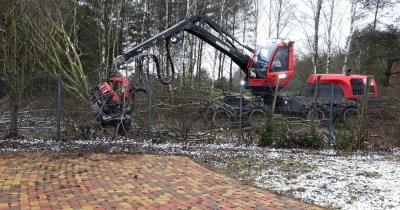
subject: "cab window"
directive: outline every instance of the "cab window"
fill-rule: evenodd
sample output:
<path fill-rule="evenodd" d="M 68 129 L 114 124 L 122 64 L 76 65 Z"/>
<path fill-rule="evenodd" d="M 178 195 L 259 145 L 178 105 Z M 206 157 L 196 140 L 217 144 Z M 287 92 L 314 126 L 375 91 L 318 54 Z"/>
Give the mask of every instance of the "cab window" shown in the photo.
<path fill-rule="evenodd" d="M 364 81 L 361 79 L 350 79 L 351 87 L 353 95 L 363 95 L 364 93 Z M 371 85 L 368 92 L 370 94 L 374 94 L 374 87 Z"/>
<path fill-rule="evenodd" d="M 266 77 L 267 69 L 270 57 L 274 48 L 274 45 L 267 45 L 265 46 L 259 46 L 259 47 L 255 53 L 253 59 L 252 65 L 250 69 L 251 70 L 251 74 L 250 76 L 254 78 L 264 78 Z"/>
<path fill-rule="evenodd" d="M 289 48 L 287 47 L 281 47 L 279 48 L 278 48 L 274 56 L 273 61 L 271 67 L 271 72 L 287 71 L 288 70 L 289 60 Z"/>
<path fill-rule="evenodd" d="M 353 95 L 363 95 L 364 89 L 364 85 L 362 80 L 360 79 L 351 79 L 350 82 Z"/>

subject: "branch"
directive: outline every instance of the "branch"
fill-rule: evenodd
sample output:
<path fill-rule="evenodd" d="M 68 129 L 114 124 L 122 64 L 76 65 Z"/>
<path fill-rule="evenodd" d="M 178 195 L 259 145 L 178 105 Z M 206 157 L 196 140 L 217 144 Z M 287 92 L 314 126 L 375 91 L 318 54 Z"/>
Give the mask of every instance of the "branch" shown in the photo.
<path fill-rule="evenodd" d="M 59 24 L 45 15 L 44 14 L 43 19 L 44 24 L 39 27 L 32 27 L 37 29 L 32 32 L 36 34 L 35 38 L 31 40 L 36 46 L 37 44 L 39 51 L 48 59 L 39 61 L 39 65 L 48 73 L 54 76 L 59 74 L 63 76 L 63 81 L 62 85 L 64 90 L 78 97 L 86 100 L 89 99 L 89 90 L 90 90 L 88 82 L 83 70 L 79 53 L 66 30 L 65 30 L 63 21 L 60 14 L 60 22 Z M 47 26 L 45 31 L 43 26 Z"/>
<path fill-rule="evenodd" d="M 400 61 L 400 57 L 399 57 L 397 58 L 396 58 L 392 60 L 390 60 L 394 63 Z"/>

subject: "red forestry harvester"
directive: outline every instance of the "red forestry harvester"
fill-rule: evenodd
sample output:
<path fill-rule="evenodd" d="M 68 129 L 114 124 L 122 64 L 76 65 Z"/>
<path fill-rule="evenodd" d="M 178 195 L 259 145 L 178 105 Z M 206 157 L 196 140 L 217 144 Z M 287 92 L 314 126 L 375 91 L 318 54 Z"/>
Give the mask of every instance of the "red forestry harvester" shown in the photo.
<path fill-rule="evenodd" d="M 137 58 L 141 64 L 147 59 L 152 59 L 155 63 L 159 80 L 164 84 L 169 84 L 173 81 L 175 74 L 172 60 L 169 51 L 169 45 L 175 43 L 180 37 L 180 32 L 187 32 L 197 37 L 223 53 L 232 59 L 242 70 L 247 75 L 245 79 L 245 87 L 251 90 L 254 95 L 263 98 L 266 103 L 272 102 L 274 92 L 277 86 L 280 88 L 286 85 L 290 80 L 293 74 L 294 65 L 293 42 L 287 41 L 277 40 L 262 44 L 252 48 L 243 44 L 232 35 L 206 16 L 192 16 L 137 45 L 127 52 L 118 56 L 114 60 L 115 69 L 126 61 Z M 125 110 L 127 102 L 133 105 L 134 95 L 135 92 L 140 91 L 146 92 L 144 88 L 135 88 L 131 83 L 129 77 L 121 77 L 116 74 L 110 74 L 107 81 L 98 85 L 93 92 L 92 107 L 97 119 L 104 125 L 108 125 L 119 126 L 127 130 L 131 121 L 129 115 L 133 110 L 133 106 Z M 167 78 L 162 78 L 162 73 L 159 67 L 157 57 L 151 54 L 146 53 L 147 49 L 164 40 L 166 44 L 168 62 L 171 66 L 171 75 Z"/>
<path fill-rule="evenodd" d="M 114 72 L 118 72 L 118 67 L 130 60 L 137 59 L 138 63 L 138 72 L 142 71 L 143 62 L 153 60 L 159 81 L 164 84 L 170 84 L 173 80 L 175 76 L 175 71 L 170 52 L 170 45 L 179 41 L 181 33 L 186 32 L 191 34 L 202 40 L 232 59 L 246 75 L 244 87 L 250 90 L 253 95 L 263 99 L 264 104 L 271 104 L 273 100 L 275 91 L 287 85 L 293 76 L 294 68 L 294 42 L 282 40 L 278 39 L 258 45 L 253 48 L 245 45 L 232 35 L 206 16 L 192 16 L 137 45 L 128 51 L 116 57 L 113 64 Z M 146 89 L 142 87 L 137 88 L 132 85 L 129 76 L 120 76 L 116 73 L 108 75 L 107 81 L 100 84 L 93 90 L 92 107 L 97 119 L 103 126 L 110 125 L 119 127 L 121 129 L 128 130 L 131 122 L 129 115 L 134 110 L 134 98 L 135 92 L 146 92 Z M 167 58 L 168 62 L 171 67 L 171 73 L 169 77 L 163 78 L 158 59 L 155 55 L 147 53 L 147 49 L 162 41 L 165 41 L 167 53 Z M 288 103 L 285 98 L 278 98 L 277 110 L 290 110 L 287 106 Z M 262 107 L 254 105 L 252 109 L 257 109 L 262 112 Z M 235 104 L 227 104 L 230 106 L 235 106 Z M 254 113 L 251 109 L 248 113 Z M 308 83 L 314 83 L 312 80 Z"/>

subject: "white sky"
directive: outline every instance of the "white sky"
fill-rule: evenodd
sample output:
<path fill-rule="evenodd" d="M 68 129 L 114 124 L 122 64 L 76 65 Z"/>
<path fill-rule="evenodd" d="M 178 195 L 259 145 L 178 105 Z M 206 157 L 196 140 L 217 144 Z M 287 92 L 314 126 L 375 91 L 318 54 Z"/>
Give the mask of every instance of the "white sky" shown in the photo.
<path fill-rule="evenodd" d="M 280 38 L 286 38 L 296 42 L 296 51 L 300 51 L 305 53 L 309 51 L 307 41 L 307 37 L 312 38 L 314 33 L 313 11 L 309 5 L 313 2 L 313 4 L 316 4 L 316 0 L 291 0 L 290 3 L 296 5 L 296 8 L 292 10 L 294 13 L 290 20 L 292 24 L 285 29 Z M 351 6 L 349 0 L 335 0 L 335 10 L 333 19 L 332 36 L 332 43 L 334 48 L 339 49 L 344 49 L 347 37 L 350 32 L 350 20 Z M 330 1 L 325 0 L 323 4 L 323 11 L 321 14 L 322 18 L 320 22 L 320 29 L 319 38 L 320 49 L 325 49 L 327 37 L 327 32 L 326 28 L 327 24 L 327 19 L 322 16 L 326 15 L 329 16 L 330 10 Z M 394 20 L 400 16 L 393 11 L 400 11 L 400 4 L 398 4 L 394 7 L 387 8 L 385 11 L 381 11 L 378 20 L 386 24 L 395 24 Z M 264 5 L 263 8 L 258 29 L 258 42 L 268 37 L 267 33 L 268 23 L 267 13 L 269 6 Z M 355 22 L 356 28 L 362 28 L 373 21 L 373 14 L 364 12 L 367 16 L 364 20 Z M 393 17 L 386 18 L 382 15 L 389 13 Z M 360 5 L 358 4 L 357 10 L 358 14 L 361 10 Z M 382 24 L 377 26 L 382 28 Z M 263 1 L 263 3 L 269 3 L 267 2 Z"/>

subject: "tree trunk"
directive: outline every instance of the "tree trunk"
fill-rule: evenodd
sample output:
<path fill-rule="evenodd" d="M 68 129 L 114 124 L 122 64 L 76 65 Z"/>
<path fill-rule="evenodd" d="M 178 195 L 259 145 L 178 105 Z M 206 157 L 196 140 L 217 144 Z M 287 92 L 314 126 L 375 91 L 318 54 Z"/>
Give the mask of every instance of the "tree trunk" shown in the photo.
<path fill-rule="evenodd" d="M 318 44 L 319 34 L 318 36 L 319 31 L 319 27 L 320 15 L 322 7 L 322 0 L 318 0 L 317 5 L 316 12 L 315 10 L 314 25 L 314 35 L 313 58 L 313 73 L 316 74 L 317 72 L 317 66 L 319 61 L 318 48 Z"/>
<path fill-rule="evenodd" d="M 273 38 L 271 37 L 272 35 L 272 19 L 273 13 L 272 15 L 273 7 L 273 1 L 271 0 L 269 1 L 268 18 L 268 38 Z M 259 20 L 258 14 L 259 16 L 259 10 L 257 10 L 257 22 L 255 23 L 258 23 L 258 18 Z M 259 4 L 259 1 L 257 1 L 256 4 Z M 258 9 L 260 8 L 258 7 L 257 7 Z"/>
<path fill-rule="evenodd" d="M 19 97 L 18 88 L 18 73 L 17 75 L 18 69 L 17 57 L 18 51 L 18 37 L 19 35 L 17 29 L 17 22 L 16 18 L 17 18 L 16 11 L 19 5 L 17 0 L 13 0 L 13 5 L 15 6 L 12 10 L 10 15 L 11 27 L 10 33 L 12 38 L 11 47 L 11 51 L 9 56 L 10 62 L 9 60 L 8 70 L 15 72 L 11 74 L 11 86 L 9 94 L 10 100 L 10 108 L 11 106 L 10 115 L 10 126 L 9 130 L 8 137 L 14 137 L 18 136 L 18 106 L 19 102 L 18 95 Z"/>
<path fill-rule="evenodd" d="M 230 62 L 229 75 L 229 90 L 232 91 L 233 87 L 233 83 L 232 85 L 233 79 L 233 63 L 232 58 Z M 236 14 L 234 14 L 233 17 L 233 23 L 236 23 Z M 235 27 L 233 27 L 233 30 L 232 35 L 235 36 Z"/>
<path fill-rule="evenodd" d="M 19 104 L 18 93 L 16 93 L 15 88 L 16 87 L 12 87 L 10 93 L 9 92 L 10 106 L 10 125 L 9 132 L 7 137 L 12 138 L 17 137 L 18 135 L 18 116 Z M 15 81 L 13 81 L 13 86 L 15 86 L 17 82 Z M 16 79 L 18 78 L 13 78 Z"/>
<path fill-rule="evenodd" d="M 330 13 L 328 25 L 328 35 L 327 54 L 327 60 L 326 69 L 326 73 L 329 73 L 331 68 L 331 60 L 332 42 L 332 25 L 334 12 L 335 4 L 335 0 L 331 0 L 330 11 Z"/>
<path fill-rule="evenodd" d="M 216 48 L 214 51 L 215 55 L 214 53 L 214 60 L 212 70 L 212 80 L 213 80 L 212 84 L 212 88 L 214 87 L 215 77 L 216 70 L 217 66 L 217 59 L 219 58 L 220 50 L 219 52 Z M 225 0 L 224 0 L 220 3 L 221 5 L 220 14 L 220 18 L 218 22 L 220 25 L 223 21 L 223 16 Z M 218 72 L 218 79 L 221 79 L 219 78 L 220 72 Z"/>
<path fill-rule="evenodd" d="M 197 66 L 197 72 L 198 76 L 197 77 L 197 81 L 201 82 L 201 74 L 202 62 L 203 46 L 204 44 L 202 40 L 199 41 L 198 53 L 197 54 L 198 56 L 197 61 L 198 59 Z"/>
<path fill-rule="evenodd" d="M 348 54 L 349 54 L 351 39 L 354 29 L 354 22 L 356 14 L 357 5 L 357 1 L 353 1 L 351 7 L 351 16 L 350 27 L 350 31 L 348 36 L 346 40 L 345 50 L 344 61 L 342 71 L 342 73 L 345 73 L 347 69 Z"/>
<path fill-rule="evenodd" d="M 276 38 L 280 38 L 281 36 L 280 31 L 281 33 L 281 27 L 280 29 L 281 25 L 282 13 L 283 2 L 282 0 L 278 0 L 277 10 L 276 23 Z"/>
<path fill-rule="evenodd" d="M 4 59 L 6 75 L 8 75 L 9 85 L 10 90 L 8 94 L 10 101 L 10 125 L 7 137 L 12 138 L 18 137 L 19 134 L 18 129 L 18 123 L 19 107 L 23 93 L 25 76 L 25 71 L 28 64 L 28 58 L 32 54 L 27 50 L 30 50 L 30 33 L 27 21 L 29 18 L 28 14 L 24 11 L 27 7 L 28 2 L 18 0 L 14 0 L 7 6 L 11 6 L 10 12 L 8 17 L 9 29 L 8 28 L 9 33 L 7 47 L 10 50 L 6 52 Z"/>
<path fill-rule="evenodd" d="M 194 69 L 195 61 L 194 55 L 196 43 L 195 45 L 195 41 L 196 42 L 193 38 L 190 43 L 189 55 L 188 56 L 189 62 L 188 66 L 189 76 L 188 80 L 191 81 L 192 81 L 193 77 L 193 73 Z M 184 47 L 185 48 L 186 48 L 185 44 Z"/>
<path fill-rule="evenodd" d="M 376 3 L 376 4 L 374 15 L 373 28 L 375 31 L 377 23 L 377 18 L 380 5 L 381 1 L 379 0 L 377 0 Z"/>
<path fill-rule="evenodd" d="M 387 62 L 387 64 L 386 68 L 384 72 L 384 78 L 382 80 L 382 85 L 384 86 L 388 86 L 390 83 L 390 78 L 392 74 L 392 70 L 395 63 L 393 60 L 389 59 Z"/>

